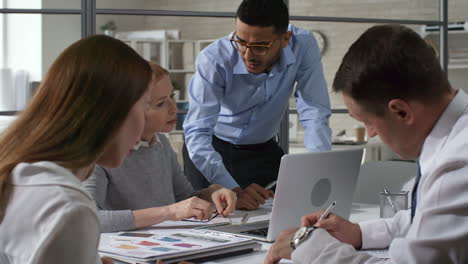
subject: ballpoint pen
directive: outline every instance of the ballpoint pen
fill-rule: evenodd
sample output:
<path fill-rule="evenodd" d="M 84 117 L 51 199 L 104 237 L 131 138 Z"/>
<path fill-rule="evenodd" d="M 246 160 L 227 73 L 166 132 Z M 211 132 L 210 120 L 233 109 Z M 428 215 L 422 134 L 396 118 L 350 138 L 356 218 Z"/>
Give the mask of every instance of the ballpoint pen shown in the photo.
<path fill-rule="evenodd" d="M 394 204 L 390 198 L 389 196 L 390 194 L 384 187 L 383 191 L 390 205 L 395 213 L 397 212 L 396 208 Z"/>
<path fill-rule="evenodd" d="M 241 224 L 243 224 L 247 223 L 249 216 L 249 214 L 247 213 L 245 213 L 241 220 Z"/>
<path fill-rule="evenodd" d="M 205 223 L 209 222 L 215 218 L 219 215 L 221 215 L 216 211 L 214 212 L 213 212 L 211 217 L 208 219 L 199 220 L 188 218 L 190 219 L 184 219 L 181 221 L 192 222 L 205 222 Z"/>
<path fill-rule="evenodd" d="M 274 181 L 273 181 L 268 184 L 264 187 L 264 189 L 269 190 L 275 186 L 277 182 L 276 180 Z"/>
<path fill-rule="evenodd" d="M 329 214 L 336 204 L 336 201 L 333 201 L 328 207 L 325 211 L 320 217 L 317 221 L 318 222 L 328 217 Z"/>

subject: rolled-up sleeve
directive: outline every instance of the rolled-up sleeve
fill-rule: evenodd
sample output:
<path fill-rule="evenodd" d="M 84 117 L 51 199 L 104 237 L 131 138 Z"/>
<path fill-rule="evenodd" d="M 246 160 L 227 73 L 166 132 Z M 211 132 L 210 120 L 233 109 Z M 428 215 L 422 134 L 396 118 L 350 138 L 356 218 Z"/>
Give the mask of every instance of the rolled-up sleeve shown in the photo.
<path fill-rule="evenodd" d="M 183 124 L 186 143 L 189 155 L 195 165 L 199 170 L 207 179 L 211 184 L 220 184 L 230 189 L 240 186 L 232 177 L 225 167 L 219 153 L 215 151 L 212 145 L 212 137 L 214 133 L 214 128 L 218 119 L 220 108 L 220 102 L 224 95 L 225 80 L 223 75 L 225 71 L 222 67 L 215 62 L 214 58 L 210 58 L 209 54 L 203 51 L 197 59 L 196 65 L 196 72 L 191 81 L 189 89 L 189 101 L 190 107 L 186 118 Z"/>
<path fill-rule="evenodd" d="M 301 52 L 301 63 L 298 70 L 296 78 L 297 79 L 296 94 L 295 92 L 297 109 L 299 116 L 299 120 L 305 129 L 304 134 L 304 143 L 308 151 L 312 152 L 325 151 L 331 150 L 331 130 L 329 126 L 329 118 L 331 114 L 330 105 L 330 101 L 326 82 L 324 78 L 321 57 L 316 40 L 309 34 L 309 41 L 307 41 Z"/>

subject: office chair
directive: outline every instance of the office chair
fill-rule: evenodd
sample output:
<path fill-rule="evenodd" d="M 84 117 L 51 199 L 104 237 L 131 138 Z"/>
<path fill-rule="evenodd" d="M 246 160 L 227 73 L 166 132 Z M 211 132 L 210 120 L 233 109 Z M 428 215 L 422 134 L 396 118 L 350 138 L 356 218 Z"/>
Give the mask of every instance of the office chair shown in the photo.
<path fill-rule="evenodd" d="M 412 187 L 411 182 L 414 182 L 414 177 L 416 176 L 418 167 L 417 163 L 408 161 L 369 161 L 362 164 L 359 175 L 353 201 L 355 203 L 380 204 L 380 193 L 384 188 L 391 192 L 395 192 L 404 190 L 407 191 L 411 191 Z M 408 197 L 412 197 L 410 193 Z"/>

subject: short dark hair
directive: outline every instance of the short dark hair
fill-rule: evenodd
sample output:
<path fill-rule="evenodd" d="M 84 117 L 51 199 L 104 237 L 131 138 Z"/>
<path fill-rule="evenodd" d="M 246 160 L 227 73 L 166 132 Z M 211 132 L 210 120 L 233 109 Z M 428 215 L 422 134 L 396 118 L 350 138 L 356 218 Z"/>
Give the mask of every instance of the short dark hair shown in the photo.
<path fill-rule="evenodd" d="M 423 102 L 434 102 L 451 89 L 446 74 L 442 69 L 436 55 L 434 48 L 430 45 L 415 32 L 409 28 L 401 25 L 379 25 L 370 28 L 355 41 L 345 55 L 334 79 L 333 88 L 334 92 L 342 92 L 357 102 L 367 111 L 382 116 L 385 112 L 385 108 L 389 101 L 393 99 L 416 100 Z"/>
<path fill-rule="evenodd" d="M 289 21 L 289 14 L 288 9 L 285 3 L 281 0 L 243 0 L 239 6 L 237 12 L 237 18 L 241 20 L 242 22 L 252 26 L 256 26 L 265 27 L 273 26 L 276 33 L 282 33 L 286 32 L 288 27 Z"/>

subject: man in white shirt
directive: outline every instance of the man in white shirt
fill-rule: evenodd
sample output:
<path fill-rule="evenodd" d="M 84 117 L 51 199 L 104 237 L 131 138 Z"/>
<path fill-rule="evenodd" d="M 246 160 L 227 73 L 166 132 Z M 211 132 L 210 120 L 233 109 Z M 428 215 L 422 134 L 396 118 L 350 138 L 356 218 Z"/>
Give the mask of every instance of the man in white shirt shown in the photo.
<path fill-rule="evenodd" d="M 446 75 L 441 68 L 434 51 L 418 34 L 406 27 L 398 25 L 379 25 L 369 29 L 350 47 L 334 79 L 334 91 L 342 93 L 344 101 L 352 117 L 364 123 L 370 137 L 379 135 L 383 142 L 404 158 L 419 159 L 420 175 L 416 179 L 411 210 L 400 211 L 393 218 L 368 221 L 354 224 L 332 213 L 327 219 L 317 221 L 322 212 L 316 212 L 303 217 L 302 225 L 310 228 L 293 229 L 283 232 L 270 249 L 265 263 L 276 263 L 282 258 L 290 258 L 297 263 L 381 263 L 382 259 L 355 250 L 370 248 L 389 248 L 389 258 L 386 263 L 468 263 L 468 254 L 466 248 L 468 241 L 468 140 L 468 95 L 462 90 L 454 90 L 449 83 Z"/>

